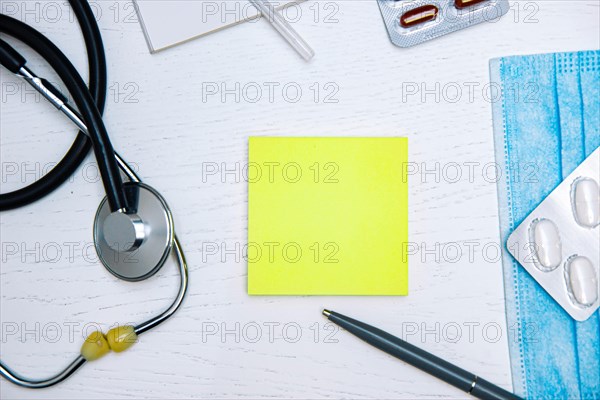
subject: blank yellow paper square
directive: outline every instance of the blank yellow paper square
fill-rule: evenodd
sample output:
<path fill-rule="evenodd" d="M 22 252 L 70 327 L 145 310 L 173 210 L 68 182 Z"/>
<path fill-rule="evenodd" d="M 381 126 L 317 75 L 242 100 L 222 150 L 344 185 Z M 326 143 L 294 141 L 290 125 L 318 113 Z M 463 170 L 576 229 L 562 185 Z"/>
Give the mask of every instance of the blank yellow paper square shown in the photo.
<path fill-rule="evenodd" d="M 408 238 L 408 200 L 406 172 L 408 142 L 406 138 L 370 138 L 250 137 L 249 143 L 248 179 L 249 183 L 248 226 L 248 293 L 254 295 L 408 295 L 406 245 Z"/>

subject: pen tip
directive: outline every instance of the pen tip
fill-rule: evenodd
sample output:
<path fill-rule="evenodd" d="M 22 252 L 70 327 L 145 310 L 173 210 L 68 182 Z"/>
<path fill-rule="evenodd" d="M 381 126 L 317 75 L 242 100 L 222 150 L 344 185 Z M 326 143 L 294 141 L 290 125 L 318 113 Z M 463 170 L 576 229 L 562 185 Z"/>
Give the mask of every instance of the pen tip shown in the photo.
<path fill-rule="evenodd" d="M 328 317 L 332 314 L 331 313 L 329 310 L 325 309 L 323 309 L 322 314 L 327 317 Z"/>

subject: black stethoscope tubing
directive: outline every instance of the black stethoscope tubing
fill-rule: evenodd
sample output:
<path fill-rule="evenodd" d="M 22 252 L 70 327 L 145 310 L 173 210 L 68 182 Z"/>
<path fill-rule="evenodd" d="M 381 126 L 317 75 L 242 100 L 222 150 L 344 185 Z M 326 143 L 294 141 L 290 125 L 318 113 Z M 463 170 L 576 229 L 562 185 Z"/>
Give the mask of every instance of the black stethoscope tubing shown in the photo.
<path fill-rule="evenodd" d="M 82 162 L 91 147 L 93 148 L 111 211 L 125 210 L 127 206 L 120 172 L 114 155 L 114 151 L 103 122 L 101 114 L 104 108 L 106 91 L 106 62 L 100 32 L 91 9 L 85 1 L 69 0 L 81 28 L 87 50 L 90 75 L 90 83 L 89 90 L 75 68 L 65 55 L 48 39 L 35 29 L 16 19 L 0 14 L 0 31 L 24 43 L 41 55 L 56 72 L 67 88 L 88 129 L 89 137 L 80 131 L 68 152 L 56 166 L 39 180 L 24 188 L 0 195 L 0 211 L 17 208 L 36 201 L 55 189 L 68 179 Z M 3 65 L 15 73 L 25 64 L 24 58 L 5 42 L 0 39 L 0 54 Z"/>

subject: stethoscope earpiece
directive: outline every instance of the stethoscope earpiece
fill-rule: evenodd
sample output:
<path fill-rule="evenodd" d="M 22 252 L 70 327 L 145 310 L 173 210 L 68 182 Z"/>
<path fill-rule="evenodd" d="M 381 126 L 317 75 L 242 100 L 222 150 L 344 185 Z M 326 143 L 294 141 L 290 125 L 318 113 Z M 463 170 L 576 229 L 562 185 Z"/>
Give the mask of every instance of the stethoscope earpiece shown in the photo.
<path fill-rule="evenodd" d="M 155 274 L 164 264 L 172 248 L 174 232 L 172 215 L 166 202 L 158 192 L 146 184 L 139 182 L 129 182 L 124 184 L 128 199 L 128 210 L 121 210 L 111 213 L 106 196 L 102 201 L 97 211 L 94 223 L 94 242 L 100 261 L 111 273 L 121 279 L 129 281 L 138 281 L 146 279 Z"/>

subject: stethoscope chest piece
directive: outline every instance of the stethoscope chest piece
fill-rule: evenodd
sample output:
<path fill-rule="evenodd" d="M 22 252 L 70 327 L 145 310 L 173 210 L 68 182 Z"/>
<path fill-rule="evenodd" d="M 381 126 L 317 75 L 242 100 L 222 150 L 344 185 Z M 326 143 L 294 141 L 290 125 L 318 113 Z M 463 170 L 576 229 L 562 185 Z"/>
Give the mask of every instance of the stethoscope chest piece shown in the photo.
<path fill-rule="evenodd" d="M 103 199 L 97 211 L 94 223 L 94 242 L 100 261 L 111 273 L 119 278 L 130 281 L 138 281 L 151 277 L 163 266 L 172 248 L 174 237 L 173 218 L 166 202 L 157 191 L 141 182 L 129 182 L 124 184 L 128 202 L 128 209 L 115 212 L 111 212 L 107 199 Z"/>

